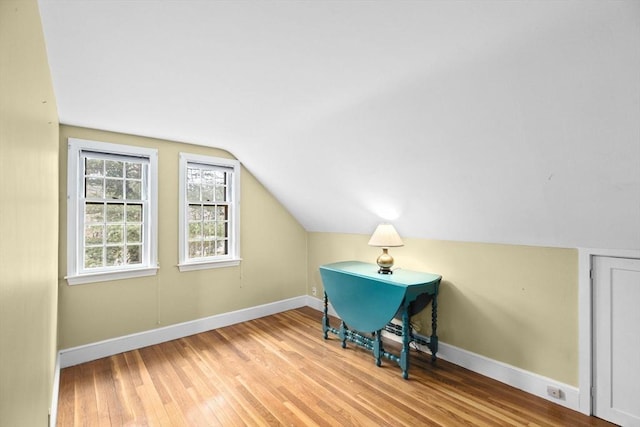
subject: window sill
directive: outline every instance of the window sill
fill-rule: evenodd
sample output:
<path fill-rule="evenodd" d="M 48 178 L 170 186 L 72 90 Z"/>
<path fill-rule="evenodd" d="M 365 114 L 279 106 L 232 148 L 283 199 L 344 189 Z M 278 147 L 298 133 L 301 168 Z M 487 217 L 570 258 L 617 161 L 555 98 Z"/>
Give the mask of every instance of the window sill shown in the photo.
<path fill-rule="evenodd" d="M 209 269 L 238 266 L 240 264 L 241 258 L 234 259 L 230 259 L 217 261 L 210 261 L 198 262 L 184 263 L 178 264 L 178 267 L 181 273 L 182 272 L 200 270 Z"/>
<path fill-rule="evenodd" d="M 133 278 L 156 275 L 159 267 L 149 267 L 145 268 L 141 268 L 128 270 L 123 270 L 108 272 L 89 273 L 80 275 L 68 276 L 65 277 L 69 285 L 75 285 L 92 283 L 125 279 Z"/>

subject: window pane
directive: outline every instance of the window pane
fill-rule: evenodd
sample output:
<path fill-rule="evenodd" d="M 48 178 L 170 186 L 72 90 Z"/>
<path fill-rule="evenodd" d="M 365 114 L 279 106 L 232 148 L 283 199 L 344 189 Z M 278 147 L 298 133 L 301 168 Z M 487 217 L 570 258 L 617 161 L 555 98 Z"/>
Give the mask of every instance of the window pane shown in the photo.
<path fill-rule="evenodd" d="M 189 183 L 188 186 L 187 193 L 187 197 L 189 202 L 199 202 L 200 200 L 200 188 L 199 184 Z"/>
<path fill-rule="evenodd" d="M 104 194 L 104 187 L 103 189 L 104 181 L 102 178 L 86 178 L 85 181 L 85 198 L 103 198 Z"/>
<path fill-rule="evenodd" d="M 200 239 L 202 235 L 202 224 L 199 222 L 190 222 L 189 225 L 189 240 L 198 239 Z"/>
<path fill-rule="evenodd" d="M 203 209 L 204 213 L 203 218 L 206 221 L 211 221 L 215 220 L 215 206 L 204 206 Z"/>
<path fill-rule="evenodd" d="M 129 199 L 135 199 L 139 200 L 142 199 L 142 195 L 141 191 L 142 185 L 141 181 L 133 181 L 127 180 L 126 183 L 126 198 Z"/>
<path fill-rule="evenodd" d="M 214 199 L 214 186 L 212 185 L 207 184 L 203 184 L 202 189 L 202 201 L 205 202 L 212 202 Z"/>
<path fill-rule="evenodd" d="M 119 246 L 115 247 L 107 247 L 106 256 L 106 266 L 123 265 L 123 248 Z"/>
<path fill-rule="evenodd" d="M 84 268 L 94 268 L 103 266 L 103 247 L 90 247 L 85 249 L 85 253 Z"/>
<path fill-rule="evenodd" d="M 200 186 L 201 182 L 200 169 L 188 168 L 187 171 L 187 200 L 191 202 L 200 202 Z"/>
<path fill-rule="evenodd" d="M 111 177 L 123 177 L 123 173 L 124 163 L 123 161 L 107 160 L 105 162 L 106 176 Z"/>
<path fill-rule="evenodd" d="M 127 243 L 139 243 L 141 242 L 142 230 L 141 225 L 127 225 Z"/>
<path fill-rule="evenodd" d="M 103 244 L 104 232 L 104 225 L 87 225 L 85 228 L 85 245 Z"/>
<path fill-rule="evenodd" d="M 215 188 L 214 172 L 210 170 L 206 170 L 202 172 L 202 201 L 209 201 L 209 202 L 214 200 L 214 186 Z"/>
<path fill-rule="evenodd" d="M 126 178 L 141 179 L 142 177 L 142 164 L 138 163 L 131 163 L 127 162 L 126 165 Z"/>
<path fill-rule="evenodd" d="M 225 186 L 226 184 L 227 173 L 219 171 L 217 171 L 216 170 L 215 175 L 216 186 Z"/>
<path fill-rule="evenodd" d="M 215 230 L 216 232 L 215 226 L 215 222 L 211 221 L 207 222 L 203 222 L 203 235 L 205 239 L 215 237 Z"/>
<path fill-rule="evenodd" d="M 228 237 L 227 234 L 227 223 L 225 222 L 218 222 L 216 228 L 216 234 L 218 238 L 223 238 Z"/>
<path fill-rule="evenodd" d="M 107 243 L 112 244 L 120 244 L 124 243 L 123 238 L 123 225 L 107 225 Z"/>
<path fill-rule="evenodd" d="M 126 206 L 126 216 L 127 222 L 141 222 L 142 218 L 142 205 L 134 205 L 130 204 Z"/>
<path fill-rule="evenodd" d="M 127 264 L 138 264 L 142 262 L 141 253 L 141 245 L 128 245 L 127 248 Z"/>
<path fill-rule="evenodd" d="M 228 207 L 226 206 L 217 206 L 216 208 L 217 220 L 226 220 L 228 215 L 227 213 L 228 211 Z"/>
<path fill-rule="evenodd" d="M 200 205 L 190 205 L 189 208 L 189 221 L 198 221 L 202 219 L 202 206 Z"/>
<path fill-rule="evenodd" d="M 214 256 L 217 254 L 215 253 L 216 247 L 216 242 L 214 241 L 205 241 L 203 245 L 203 256 L 205 257 Z"/>
<path fill-rule="evenodd" d="M 97 159 L 85 158 L 85 176 L 103 176 L 104 170 L 104 161 Z"/>
<path fill-rule="evenodd" d="M 189 245 L 189 258 L 194 258 L 203 256 L 202 255 L 202 242 L 190 242 Z"/>
<path fill-rule="evenodd" d="M 105 198 L 110 199 L 123 199 L 123 180 L 119 179 L 106 179 Z"/>
<path fill-rule="evenodd" d="M 222 186 L 223 187 L 216 187 L 215 190 L 215 200 L 218 201 L 225 201 L 227 200 L 226 193 L 226 187 Z"/>
<path fill-rule="evenodd" d="M 204 184 L 210 185 L 214 185 L 215 179 L 215 171 L 211 170 L 204 170 L 200 173 L 202 174 L 202 179 Z"/>
<path fill-rule="evenodd" d="M 104 204 L 100 203 L 87 203 L 85 206 L 85 223 L 100 223 L 104 222 Z"/>
<path fill-rule="evenodd" d="M 227 240 L 217 240 L 216 243 L 216 254 L 219 255 L 226 255 L 228 252 L 228 244 Z"/>
<path fill-rule="evenodd" d="M 226 183 L 227 179 L 227 173 L 218 171 L 216 173 L 216 192 L 215 196 L 217 201 L 227 201 L 227 193 L 226 195 L 227 188 Z"/>
<path fill-rule="evenodd" d="M 124 204 L 118 203 L 111 203 L 107 205 L 107 222 L 113 223 L 114 222 L 123 222 L 124 214 Z"/>

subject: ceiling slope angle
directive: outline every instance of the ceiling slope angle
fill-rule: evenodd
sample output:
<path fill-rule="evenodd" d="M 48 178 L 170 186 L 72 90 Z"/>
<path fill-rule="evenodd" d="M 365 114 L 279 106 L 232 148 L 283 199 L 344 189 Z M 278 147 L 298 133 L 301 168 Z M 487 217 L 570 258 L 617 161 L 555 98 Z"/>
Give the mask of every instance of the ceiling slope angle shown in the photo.
<path fill-rule="evenodd" d="M 39 4 L 61 123 L 223 148 L 235 155 L 309 231 L 369 234 L 381 220 L 393 222 L 403 237 L 570 247 L 640 249 L 640 1 L 428 1 L 325 2 L 257 1 L 103 1 L 39 0 Z"/>

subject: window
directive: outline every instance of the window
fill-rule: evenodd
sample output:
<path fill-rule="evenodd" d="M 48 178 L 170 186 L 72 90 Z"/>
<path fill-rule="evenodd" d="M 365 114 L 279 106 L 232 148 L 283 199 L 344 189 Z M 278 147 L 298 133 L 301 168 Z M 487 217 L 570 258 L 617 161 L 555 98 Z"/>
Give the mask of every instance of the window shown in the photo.
<path fill-rule="evenodd" d="M 69 138 L 68 149 L 68 187 L 67 226 L 68 264 L 67 279 L 69 284 L 79 284 L 156 274 L 157 268 L 157 150 Z"/>
<path fill-rule="evenodd" d="M 240 164 L 235 160 L 180 153 L 180 209 L 179 216 L 180 230 L 179 267 L 182 271 L 238 265 L 240 261 L 239 252 L 239 224 Z"/>

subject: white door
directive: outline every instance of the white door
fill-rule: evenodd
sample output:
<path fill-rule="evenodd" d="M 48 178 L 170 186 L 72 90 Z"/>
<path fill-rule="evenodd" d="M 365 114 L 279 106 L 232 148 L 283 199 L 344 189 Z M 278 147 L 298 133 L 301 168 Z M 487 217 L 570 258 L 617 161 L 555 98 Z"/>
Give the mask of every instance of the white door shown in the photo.
<path fill-rule="evenodd" d="M 601 257 L 593 257 L 594 323 L 593 376 L 594 386 L 593 401 L 594 415 L 625 427 L 634 426 L 640 427 L 640 260 L 636 259 Z"/>

